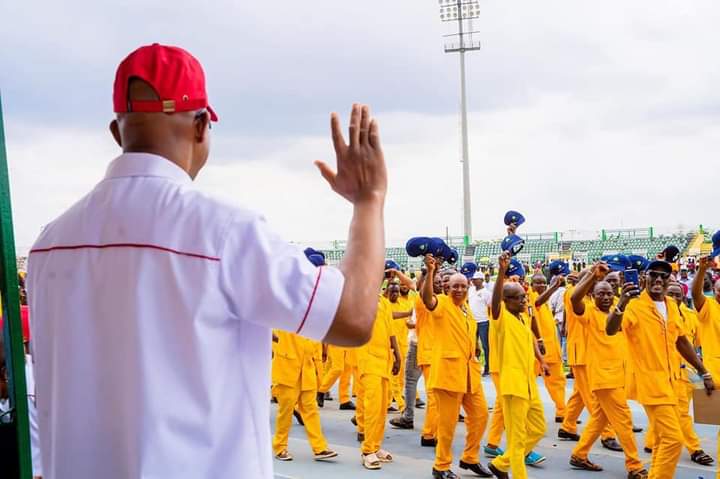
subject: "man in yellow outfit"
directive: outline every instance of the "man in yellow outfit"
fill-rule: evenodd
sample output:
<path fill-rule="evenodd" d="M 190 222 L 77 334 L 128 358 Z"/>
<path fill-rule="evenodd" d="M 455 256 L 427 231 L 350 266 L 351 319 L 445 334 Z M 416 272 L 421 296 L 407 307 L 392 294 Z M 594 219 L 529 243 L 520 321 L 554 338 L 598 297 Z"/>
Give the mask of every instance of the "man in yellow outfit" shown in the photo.
<path fill-rule="evenodd" d="M 358 439 L 362 441 L 361 448 L 362 465 L 368 469 L 381 469 L 381 463 L 392 463 L 392 456 L 386 451 L 381 449 L 384 433 L 390 387 L 389 383 L 391 375 L 398 374 L 400 366 L 400 356 L 396 339 L 392 334 L 392 313 L 387 299 L 383 295 L 379 295 L 376 317 L 370 341 L 357 350 L 360 384 L 356 416 L 358 432 Z"/>
<path fill-rule="evenodd" d="M 709 466 L 714 462 L 713 458 L 703 451 L 700 445 L 700 440 L 694 429 L 693 419 L 690 415 L 689 410 L 694 388 L 690 381 L 688 367 L 676 351 L 673 365 L 678 367 L 679 380 L 675 383 L 678 402 L 678 412 L 685 446 L 689 453 L 692 461 L 698 464 Z M 684 332 L 690 342 L 694 345 L 698 345 L 698 320 L 697 313 L 686 305 L 684 301 L 684 293 L 679 283 L 671 283 L 667 290 L 667 296 L 673 299 L 680 309 L 680 317 Z M 656 439 L 654 430 L 649 428 L 645 437 L 645 448 L 650 451 L 655 447 Z M 706 367 L 713 374 L 708 365 L 711 361 L 705 360 Z"/>
<path fill-rule="evenodd" d="M 422 297 L 419 293 L 415 301 L 416 329 L 418 340 L 417 364 L 422 371 L 423 378 L 426 390 L 427 400 L 426 414 L 421 434 L 421 447 L 435 447 L 437 443 L 438 412 L 435 397 L 432 391 L 428 386 L 432 367 L 434 336 L 433 330 L 434 324 L 432 316 L 424 304 Z M 430 275 L 425 271 L 418 286 L 422 289 L 424 282 L 432 284 L 434 294 L 439 295 L 443 294 L 442 282 L 439 274 Z"/>
<path fill-rule="evenodd" d="M 711 376 L 715 378 L 720 378 L 720 281 L 716 281 L 713 287 L 713 297 L 705 297 L 703 293 L 703 283 L 705 275 L 720 252 L 720 231 L 713 235 L 714 248 L 711 256 L 700 259 L 698 270 L 692 284 L 692 297 L 698 316 L 698 331 L 702 348 L 704 362 Z M 720 431 L 717 439 L 718 449 L 718 456 L 720 459 Z M 720 469 L 716 478 L 720 479 Z"/>
<path fill-rule="evenodd" d="M 671 264 L 661 260 L 655 260 L 650 263 L 646 271 L 645 290 L 625 305 L 619 303 L 609 314 L 606 329 L 608 335 L 614 335 L 622 328 L 626 336 L 630 352 L 630 360 L 636 373 L 635 377 L 638 402 L 643 405 L 657 439 L 656 446 L 653 450 L 649 479 L 673 479 L 682 449 L 683 439 L 677 407 L 677 397 L 675 392 L 676 370 L 672 365 L 674 358 L 670 351 L 676 349 L 687 362 L 703 377 L 705 388 L 710 395 L 714 388 L 712 377 L 696 354 L 692 345 L 683 333 L 679 310 L 674 302 L 665 296 L 672 272 Z M 623 297 L 628 294 L 625 284 Z"/>
<path fill-rule="evenodd" d="M 540 335 L 537 342 L 543 345 L 541 352 L 544 350 L 543 356 L 550 369 L 550 374 L 544 376 L 545 385 L 549 394 L 555 405 L 555 415 L 556 421 L 564 417 L 566 412 L 565 395 L 566 378 L 563 368 L 560 346 L 554 317 L 547 303 L 554 292 L 564 284 L 563 275 L 555 276 L 550 287 L 548 287 L 546 277 L 538 272 L 531 279 L 531 288 L 528 293 L 530 305 L 536 319 Z"/>
<path fill-rule="evenodd" d="M 340 410 L 355 410 L 356 408 L 351 399 L 350 392 L 350 384 L 353 377 L 357 380 L 357 367 L 356 350 L 353 348 L 346 348 L 327 344 L 327 361 L 329 365 L 324 374 L 318 390 L 317 397 L 318 406 L 323 408 L 325 394 L 331 390 L 335 383 L 340 380 L 338 389 L 340 402 L 339 407 Z"/>
<path fill-rule="evenodd" d="M 491 310 L 491 320 L 497 328 L 497 346 L 500 365 L 500 391 L 502 395 L 504 421 L 507 432 L 507 451 L 490 461 L 489 468 L 497 478 L 507 479 L 511 470 L 514 479 L 527 479 L 525 459 L 543 435 L 546 429 L 543 407 L 535 379 L 535 359 L 539 359 L 544 375 L 550 371 L 535 344 L 530 324 L 531 320 L 527 314 L 527 295 L 520 284 L 511 282 L 506 284 L 506 276 L 510 262 L 510 255 L 505 251 L 499 258 L 498 276 L 493 291 Z"/>
<path fill-rule="evenodd" d="M 275 343 L 272 365 L 273 389 L 272 393 L 278 403 L 275 434 L 272 445 L 275 458 L 282 461 L 289 461 L 294 458 L 288 451 L 288 438 L 294 410 L 297 404 L 315 460 L 326 460 L 337 456 L 337 453 L 329 449 L 321 428 L 320 417 L 316 401 L 316 393 L 318 385 L 317 366 L 321 363 L 322 347 L 320 343 L 302 337 L 292 333 L 276 330 L 272 336 Z"/>
<path fill-rule="evenodd" d="M 409 346 L 408 339 L 408 328 L 407 321 L 411 319 L 413 308 L 404 301 L 400 301 L 400 280 L 395 278 L 387 285 L 387 296 L 393 317 L 392 328 L 392 332 L 397 341 L 399 349 L 401 362 L 400 365 L 400 371 L 404 371 Z M 405 407 L 404 388 L 404 374 L 397 374 L 391 378 L 391 391 L 390 398 L 395 400 L 398 411 L 403 411 Z"/>
<path fill-rule="evenodd" d="M 574 313 L 571 301 L 571 297 L 574 287 L 568 286 L 565 292 L 564 300 L 565 312 L 565 319 L 567 334 L 567 353 L 568 363 L 571 367 L 574 379 L 573 392 L 566 405 L 566 414 L 558 431 L 558 438 L 566 440 L 579 441 L 580 437 L 577 433 L 578 418 L 585 407 L 591 415 L 597 408 L 597 403 L 590 390 L 588 378 L 586 351 L 587 333 L 583 325 Z M 622 451 L 622 448 L 614 437 L 614 433 L 609 425 L 601 433 L 601 443 L 605 448 L 616 451 Z M 579 274 L 578 281 L 582 280 L 590 272 L 586 269 Z M 585 301 L 587 305 L 592 306 L 592 299 L 587 295 Z"/>
<path fill-rule="evenodd" d="M 591 462 L 588 457 L 591 448 L 607 425 L 611 423 L 623 448 L 628 479 L 645 479 L 649 475 L 638 455 L 637 446 L 633 432 L 632 415 L 627 403 L 625 391 L 625 364 L 624 337 L 620 335 L 609 336 L 605 330 L 608 315 L 613 305 L 615 296 L 612 286 L 603 280 L 609 271 L 608 265 L 598 262 L 576 287 L 571 298 L 574 313 L 586 329 L 588 335 L 587 340 L 588 375 L 590 389 L 597 403 L 597 409 L 591 412 L 591 418 L 570 458 L 570 466 L 591 471 L 602 471 L 602 467 Z M 639 289 L 634 285 L 629 285 L 618 303 L 618 307 L 624 307 L 629 300 L 628 294 L 635 294 Z M 593 304 L 586 304 L 585 297 L 592 290 Z"/>
<path fill-rule="evenodd" d="M 435 462 L 432 471 L 433 479 L 453 479 L 458 477 L 450 469 L 452 462 L 452 444 L 461 405 L 466 413 L 465 424 L 467 432 L 465 446 L 459 465 L 461 469 L 469 470 L 481 477 L 492 477 L 491 473 L 479 463 L 480 444 L 488 419 L 487 406 L 481 384 L 481 366 L 476 354 L 477 346 L 476 323 L 467 303 L 468 280 L 463 274 L 455 273 L 449 279 L 449 295 L 435 295 L 431 283 L 426 281 L 421 290 L 422 301 L 432 315 L 434 338 L 432 368 L 428 386 L 433 392 L 437 405 L 439 419 Z M 424 259 L 429 278 L 434 276 L 438 262 L 429 254 Z"/>

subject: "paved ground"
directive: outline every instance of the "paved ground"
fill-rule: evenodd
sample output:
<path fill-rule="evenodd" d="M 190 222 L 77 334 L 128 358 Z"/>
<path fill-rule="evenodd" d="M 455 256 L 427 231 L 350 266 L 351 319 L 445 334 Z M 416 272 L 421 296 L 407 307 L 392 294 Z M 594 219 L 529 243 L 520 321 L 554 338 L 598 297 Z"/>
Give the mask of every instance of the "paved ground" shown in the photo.
<path fill-rule="evenodd" d="M 416 431 L 398 430 L 387 427 L 383 447 L 394 455 L 394 463 L 386 465 L 379 471 L 367 471 L 361 466 L 359 448 L 355 438 L 355 429 L 349 421 L 353 411 L 338 411 L 338 401 L 327 402 L 321 412 L 323 428 L 331 448 L 339 453 L 339 457 L 332 463 L 322 463 L 313 461 L 303 428 L 295 423 L 292 429 L 289 448 L 295 459 L 291 462 L 275 462 L 275 471 L 277 479 L 314 479 L 335 478 L 348 479 L 357 478 L 390 479 L 431 478 L 431 469 L 434 456 L 432 448 L 420 448 L 418 430 L 424 418 L 424 410 L 416 410 Z M 609 451 L 596 444 L 590 458 L 604 467 L 604 472 L 594 473 L 572 470 L 567 461 L 574 442 L 556 441 L 557 426 L 553 420 L 554 409 L 545 389 L 541 386 L 549 427 L 546 436 L 535 449 L 549 459 L 541 467 L 529 468 L 529 477 L 536 479 L 579 479 L 626 478 L 623 454 Z M 715 479 L 715 468 L 702 467 L 691 462 L 685 450 L 675 477 L 679 479 Z M 703 448 L 715 458 L 716 450 L 717 427 L 697 425 L 696 429 L 701 438 Z M 456 463 L 462 448 L 465 431 L 463 424 L 458 424 L 454 446 Z M 647 420 L 640 406 L 631 402 L 635 424 L 645 427 Z M 489 378 L 485 378 L 484 387 L 489 405 L 494 403 L 494 389 Z M 649 455 L 641 452 L 641 458 L 649 463 Z M 641 448 L 643 432 L 636 436 Z M 568 398 L 572 387 L 572 381 L 568 381 Z M 471 474 L 460 474 L 463 478 L 477 477 Z M 582 418 L 587 423 L 586 412 Z"/>

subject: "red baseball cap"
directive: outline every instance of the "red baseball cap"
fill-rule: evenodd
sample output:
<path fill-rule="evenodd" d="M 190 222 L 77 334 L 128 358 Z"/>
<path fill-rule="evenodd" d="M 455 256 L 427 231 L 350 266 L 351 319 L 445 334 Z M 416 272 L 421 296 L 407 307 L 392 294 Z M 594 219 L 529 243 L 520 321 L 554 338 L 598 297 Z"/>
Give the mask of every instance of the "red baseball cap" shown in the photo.
<path fill-rule="evenodd" d="M 204 72 L 199 61 L 188 52 L 178 47 L 155 44 L 141 47 L 129 54 L 119 65 L 116 74 L 113 94 L 114 112 L 162 112 L 167 113 L 191 111 L 207 108 L 212 121 L 218 121 L 218 117 L 208 103 Z M 161 99 L 153 101 L 129 101 L 128 96 L 129 80 L 136 77 L 149 84 Z"/>

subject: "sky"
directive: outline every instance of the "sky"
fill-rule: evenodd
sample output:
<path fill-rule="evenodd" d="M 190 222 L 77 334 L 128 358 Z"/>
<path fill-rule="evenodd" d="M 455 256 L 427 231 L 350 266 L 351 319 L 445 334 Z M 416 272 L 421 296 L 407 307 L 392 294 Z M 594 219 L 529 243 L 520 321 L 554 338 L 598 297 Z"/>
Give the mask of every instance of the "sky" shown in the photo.
<path fill-rule="evenodd" d="M 386 207 L 386 242 L 395 246 L 416 235 L 462 235 L 462 198 L 458 56 L 442 51 L 453 26 L 440 22 L 437 0 L 348 1 L 336 0 L 247 2 L 219 0 L 211 2 L 127 0 L 110 4 L 85 0 L 62 2 L 5 2 L 0 9 L 0 76 L 17 246 L 21 252 L 31 246 L 40 229 L 86 193 L 101 179 L 108 163 L 120 153 L 106 128 L 112 117 L 112 84 L 117 64 L 136 47 L 154 42 L 182 46 L 199 58 L 206 71 L 210 101 L 221 119 L 213 129 L 211 159 L 196 181 L 199 188 L 262 213 L 284 238 L 307 244 L 346 239 L 352 207 L 330 190 L 313 166 L 313 160 L 335 161 L 329 134 L 329 113 L 337 110 L 345 123 L 352 102 L 368 103 L 379 125 L 390 178 Z M 475 238 L 502 237 L 504 211 L 517 208 L 527 217 L 526 231 L 540 232 L 650 226 L 674 228 L 717 224 L 720 135 L 720 63 L 715 46 L 720 45 L 720 3 L 709 0 L 608 2 L 480 0 L 480 16 L 472 25 L 483 48 L 467 55 L 468 108 L 473 232 Z"/>

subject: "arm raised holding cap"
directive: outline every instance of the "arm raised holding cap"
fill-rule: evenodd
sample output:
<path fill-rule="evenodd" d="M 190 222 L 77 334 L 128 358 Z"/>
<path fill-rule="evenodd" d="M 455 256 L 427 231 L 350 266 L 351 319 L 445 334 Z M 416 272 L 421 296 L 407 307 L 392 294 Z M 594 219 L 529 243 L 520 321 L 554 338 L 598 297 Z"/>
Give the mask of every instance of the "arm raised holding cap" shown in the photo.
<path fill-rule="evenodd" d="M 332 137 L 337 159 L 337 171 L 332 170 L 326 163 L 318 161 L 315 165 L 333 190 L 353 205 L 353 214 L 345 254 L 339 267 L 345 278 L 341 299 L 332 324 L 325 338 L 326 342 L 343 346 L 359 346 L 369 341 L 374 323 L 378 292 L 382 281 L 384 268 L 384 205 L 387 187 L 386 166 L 381 146 L 378 125 L 370 116 L 369 108 L 365 105 L 353 104 L 349 128 L 349 145 L 344 141 L 337 113 L 331 116 Z"/>

